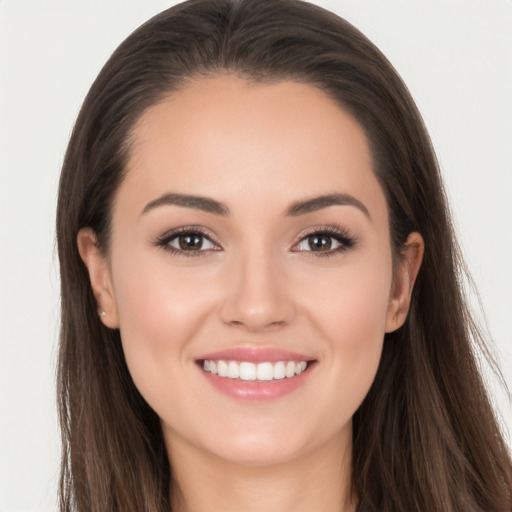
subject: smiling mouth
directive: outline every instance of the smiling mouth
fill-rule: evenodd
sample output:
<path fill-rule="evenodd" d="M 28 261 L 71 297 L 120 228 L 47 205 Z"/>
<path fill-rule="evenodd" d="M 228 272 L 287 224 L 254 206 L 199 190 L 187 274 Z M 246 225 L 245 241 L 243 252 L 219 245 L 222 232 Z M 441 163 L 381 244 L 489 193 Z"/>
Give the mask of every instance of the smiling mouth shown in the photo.
<path fill-rule="evenodd" d="M 245 381 L 272 381 L 276 380 L 289 379 L 298 375 L 305 371 L 315 361 L 288 361 L 266 362 L 255 363 L 246 361 L 208 360 L 200 362 L 204 371 L 220 377 Z"/>

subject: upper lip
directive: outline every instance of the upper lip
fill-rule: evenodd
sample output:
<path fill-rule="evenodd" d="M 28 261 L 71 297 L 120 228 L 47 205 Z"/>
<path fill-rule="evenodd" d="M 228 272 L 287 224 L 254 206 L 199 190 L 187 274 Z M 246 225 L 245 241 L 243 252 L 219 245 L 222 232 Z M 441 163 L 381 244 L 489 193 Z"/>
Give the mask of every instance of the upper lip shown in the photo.
<path fill-rule="evenodd" d="M 221 360 L 244 361 L 256 363 L 266 362 L 295 361 L 297 362 L 314 360 L 315 359 L 304 354 L 299 353 L 277 348 L 267 348 L 263 347 L 259 348 L 247 347 L 233 347 L 227 349 L 211 352 L 198 358 L 199 361 L 204 360 Z"/>

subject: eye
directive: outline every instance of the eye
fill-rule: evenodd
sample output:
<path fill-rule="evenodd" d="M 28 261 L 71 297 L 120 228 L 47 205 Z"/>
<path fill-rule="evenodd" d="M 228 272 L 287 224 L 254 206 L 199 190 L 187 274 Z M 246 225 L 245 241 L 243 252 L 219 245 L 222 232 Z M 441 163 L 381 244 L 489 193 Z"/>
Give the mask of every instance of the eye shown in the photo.
<path fill-rule="evenodd" d="M 354 246 L 355 242 L 354 237 L 350 236 L 346 231 L 339 229 L 333 229 L 329 228 L 315 231 L 310 233 L 302 238 L 294 247 L 292 250 L 296 252 L 305 252 L 318 253 L 322 255 L 328 255 L 347 250 Z"/>
<path fill-rule="evenodd" d="M 167 241 L 167 245 L 179 250 L 184 251 L 202 251 L 216 248 L 215 244 L 204 235 L 200 233 L 183 233 L 178 235 L 177 235 Z"/>
<path fill-rule="evenodd" d="M 334 239 L 332 236 L 324 234 L 315 234 L 307 237 L 301 240 L 297 246 L 297 251 L 307 251 L 322 252 L 329 251 L 333 249 L 336 249 L 341 246 L 340 242 Z"/>
<path fill-rule="evenodd" d="M 188 228 L 186 229 L 174 230 L 165 234 L 156 241 L 155 245 L 161 247 L 165 250 L 178 254 L 197 255 L 203 254 L 208 251 L 216 250 L 220 250 L 220 247 L 215 243 L 208 236 L 197 229 L 192 229 Z"/>

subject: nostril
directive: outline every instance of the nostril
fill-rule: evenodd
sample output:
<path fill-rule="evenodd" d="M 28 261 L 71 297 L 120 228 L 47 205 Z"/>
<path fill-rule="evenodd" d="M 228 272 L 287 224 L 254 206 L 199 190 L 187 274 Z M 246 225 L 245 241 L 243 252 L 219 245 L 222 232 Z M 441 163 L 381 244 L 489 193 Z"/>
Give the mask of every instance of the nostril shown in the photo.
<path fill-rule="evenodd" d="M 220 318 L 224 324 L 234 327 L 244 328 L 249 332 L 258 332 L 280 328 L 290 323 L 296 312 L 292 297 L 284 292 L 286 288 L 278 283 L 278 277 L 252 267 L 252 272 L 233 272 L 233 281 L 232 286 L 226 281 L 225 294 L 219 307 Z"/>
<path fill-rule="evenodd" d="M 278 329 L 282 328 L 288 324 L 284 321 L 265 322 L 251 321 L 233 321 L 229 323 L 234 327 L 241 328 L 251 333 L 266 332 L 271 332 Z"/>

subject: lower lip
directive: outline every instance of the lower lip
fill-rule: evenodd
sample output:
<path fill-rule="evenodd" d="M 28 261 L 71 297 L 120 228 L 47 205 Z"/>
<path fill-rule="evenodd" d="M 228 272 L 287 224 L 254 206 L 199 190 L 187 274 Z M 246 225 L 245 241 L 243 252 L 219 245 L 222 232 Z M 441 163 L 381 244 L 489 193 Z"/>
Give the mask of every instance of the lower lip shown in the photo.
<path fill-rule="evenodd" d="M 298 375 L 290 378 L 286 378 L 267 381 L 246 381 L 239 379 L 234 379 L 223 377 L 207 372 L 200 368 L 201 371 L 210 384 L 223 393 L 235 399 L 246 401 L 260 401 L 276 399 L 291 393 L 304 384 L 310 373 L 312 364 L 309 364 L 307 369 Z"/>

